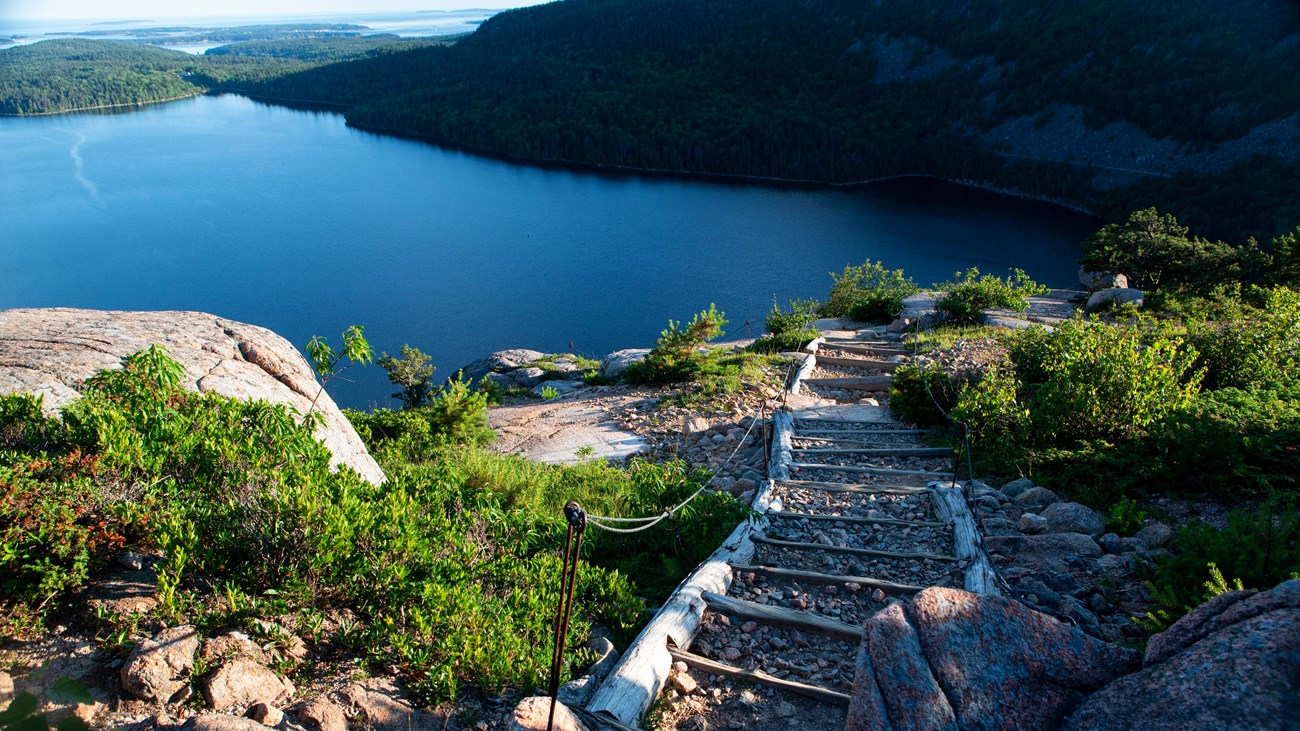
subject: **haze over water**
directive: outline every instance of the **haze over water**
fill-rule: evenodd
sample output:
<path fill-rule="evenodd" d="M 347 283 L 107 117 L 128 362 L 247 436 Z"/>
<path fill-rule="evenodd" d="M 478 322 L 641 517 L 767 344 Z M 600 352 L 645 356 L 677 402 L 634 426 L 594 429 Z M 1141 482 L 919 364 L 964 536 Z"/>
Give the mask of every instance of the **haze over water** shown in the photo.
<path fill-rule="evenodd" d="M 715 302 L 731 319 L 727 337 L 757 335 L 774 298 L 823 297 L 832 283 L 827 273 L 870 258 L 904 268 L 922 284 L 947 278 L 972 263 L 996 271 L 1019 265 L 1049 285 L 1072 285 L 1081 240 L 1096 227 L 1092 220 L 1054 207 L 941 185 L 905 183 L 850 190 L 791 189 L 536 168 L 349 129 L 340 114 L 286 109 L 227 95 L 191 99 L 122 113 L 0 119 L 0 308 L 68 306 L 107 309 L 199 310 L 271 328 L 300 347 L 315 333 L 334 338 L 349 324 L 362 324 L 375 349 L 394 353 L 406 342 L 432 354 L 440 377 L 493 350 L 520 347 L 601 355 L 617 348 L 649 346 L 669 318 L 683 319 Z M 341 405 L 394 405 L 383 371 L 374 366 L 329 389 Z"/>

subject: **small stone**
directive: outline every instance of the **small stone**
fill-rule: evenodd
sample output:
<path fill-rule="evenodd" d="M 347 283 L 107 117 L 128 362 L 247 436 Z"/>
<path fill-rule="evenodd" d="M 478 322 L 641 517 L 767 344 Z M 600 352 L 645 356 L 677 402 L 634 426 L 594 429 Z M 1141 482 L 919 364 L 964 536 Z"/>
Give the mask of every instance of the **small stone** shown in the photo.
<path fill-rule="evenodd" d="M 751 634 L 756 630 L 758 626 L 755 621 L 747 621 L 741 625 L 741 631 L 746 634 Z"/>
<path fill-rule="evenodd" d="M 672 666 L 672 670 L 677 673 L 683 673 L 688 671 L 688 667 L 686 663 L 682 661 L 675 661 Z"/>
<path fill-rule="evenodd" d="M 1021 517 L 1018 523 L 1018 527 L 1023 534 L 1030 535 L 1036 535 L 1045 533 L 1048 529 L 1048 521 L 1043 517 L 1035 513 L 1025 512 Z"/>
<path fill-rule="evenodd" d="M 792 717 L 796 713 L 796 709 L 794 705 L 785 701 L 781 701 L 778 705 L 776 711 L 777 717 L 786 718 Z"/>
<path fill-rule="evenodd" d="M 250 718 L 266 726 L 278 726 L 282 721 L 285 715 L 279 709 L 265 702 L 259 702 L 250 707 L 248 711 L 245 715 Z"/>
<path fill-rule="evenodd" d="M 15 694 L 15 686 L 11 675 L 5 672 L 0 672 L 0 712 L 6 710 L 12 701 Z"/>
<path fill-rule="evenodd" d="M 153 637 L 140 643 L 133 651 L 120 673 L 123 689 L 133 696 L 148 701 L 162 703 L 167 702 L 187 685 L 187 678 L 192 668 L 199 643 L 196 627 L 186 625 L 162 630 Z"/>
<path fill-rule="evenodd" d="M 878 603 L 884 603 L 886 596 L 882 589 L 878 588 L 872 591 L 871 597 L 872 601 Z"/>
<path fill-rule="evenodd" d="M 1162 523 L 1157 522 L 1144 527 L 1136 533 L 1135 537 L 1143 541 L 1152 548 L 1157 548 L 1165 546 L 1173 537 L 1173 532 L 1170 527 Z"/>
<path fill-rule="evenodd" d="M 687 671 L 673 673 L 670 678 L 670 684 L 683 695 L 690 695 L 698 689 L 698 683 Z"/>
<path fill-rule="evenodd" d="M 300 722 L 310 730 L 319 731 L 347 731 L 347 723 L 342 709 L 336 704 L 324 697 L 319 697 L 298 707 L 297 716 Z"/>
<path fill-rule="evenodd" d="M 729 646 L 723 652 L 724 659 L 730 662 L 738 661 L 742 656 L 741 652 L 738 648 Z"/>
<path fill-rule="evenodd" d="M 862 590 L 862 585 L 856 582 L 845 582 L 845 589 L 851 593 L 856 593 Z"/>

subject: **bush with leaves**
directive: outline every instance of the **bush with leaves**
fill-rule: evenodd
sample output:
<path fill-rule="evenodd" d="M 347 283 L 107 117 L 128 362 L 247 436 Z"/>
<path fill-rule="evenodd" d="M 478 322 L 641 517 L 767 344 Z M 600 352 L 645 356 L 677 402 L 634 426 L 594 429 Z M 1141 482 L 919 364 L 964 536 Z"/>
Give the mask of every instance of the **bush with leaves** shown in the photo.
<path fill-rule="evenodd" d="M 402 674 L 418 698 L 428 704 L 448 700 L 467 682 L 494 692 L 533 688 L 547 669 L 564 529 L 558 510 L 568 498 L 609 516 L 671 503 L 699 485 L 679 468 L 644 468 L 628 473 L 595 462 L 575 467 L 540 465 L 475 449 L 485 398 L 460 382 L 449 385 L 431 407 L 394 413 L 404 429 L 421 419 L 437 446 L 419 449 L 423 463 L 389 462 L 389 482 L 372 486 L 347 469 L 330 470 L 330 452 L 312 437 L 316 419 L 305 419 L 288 407 L 187 391 L 180 386 L 181 368 L 159 347 L 124 358 L 123 368 L 98 374 L 58 418 L 44 417 L 34 396 L 7 396 L 0 399 L 0 634 L 33 631 L 52 613 L 73 605 L 80 591 L 124 549 L 161 552 L 158 619 L 171 623 L 190 622 L 212 629 L 242 627 L 250 607 L 268 604 L 264 611 L 318 616 L 334 608 L 351 608 L 359 622 L 338 632 L 338 644 Z M 628 545 L 591 540 L 578 581 L 578 603 L 570 640 L 577 647 L 593 619 L 626 634 L 643 608 L 628 577 L 611 566 L 656 564 L 655 587 L 681 579 L 664 567 L 688 565 L 736 514 L 734 500 L 710 495 L 661 531 Z M 212 602 L 211 587 L 222 587 L 222 602 Z"/>
<path fill-rule="evenodd" d="M 1239 248 L 1189 235 L 1189 229 L 1181 225 L 1175 217 L 1150 208 L 1133 212 L 1123 224 L 1107 224 L 1085 242 L 1085 254 L 1081 262 L 1087 270 L 1125 273 L 1131 286 L 1147 291 L 1173 290 L 1203 291 L 1226 281 L 1249 281 L 1267 269 L 1269 258 L 1260 251 L 1253 241 Z"/>
<path fill-rule="evenodd" d="M 935 426 L 948 423 L 948 414 L 956 405 L 962 384 L 937 363 L 931 363 L 921 366 L 907 364 L 899 366 L 894 372 L 889 401 L 890 408 L 903 421 L 923 426 Z"/>
<path fill-rule="evenodd" d="M 1180 530 L 1176 539 L 1176 554 L 1161 561 L 1148 587 L 1158 606 L 1143 623 L 1150 631 L 1160 631 L 1201 603 L 1234 584 L 1257 590 L 1266 590 L 1287 579 L 1296 578 L 1300 568 L 1300 505 L 1293 496 L 1269 499 L 1253 510 L 1237 509 L 1229 515 L 1227 528 L 1219 529 L 1204 523 L 1192 523 Z M 1210 594 L 1206 592 L 1206 579 L 1211 579 Z"/>
<path fill-rule="evenodd" d="M 956 274 L 953 281 L 935 284 L 935 288 L 942 292 L 935 306 L 948 322 L 961 325 L 980 323 L 983 312 L 990 309 L 1001 309 L 1023 311 L 1028 307 L 1028 296 L 1047 294 L 1049 289 L 1031 279 L 1023 270 L 1013 268 L 1005 279 L 991 274 L 982 274 L 976 266 Z"/>
<path fill-rule="evenodd" d="M 709 308 L 695 315 L 690 323 L 684 326 L 680 322 L 669 320 L 668 328 L 662 331 L 655 345 L 643 360 L 630 366 L 624 376 L 627 381 L 637 383 L 660 384 L 691 380 L 698 373 L 702 357 L 699 351 L 705 343 L 724 334 L 723 327 L 727 324 L 724 314 L 716 310 L 715 305 L 711 304 Z"/>
<path fill-rule="evenodd" d="M 784 312 L 774 299 L 772 308 L 767 317 L 765 323 L 767 332 L 750 346 L 751 351 L 765 353 L 773 353 L 798 350 L 818 336 L 818 331 L 813 323 L 817 317 L 818 303 L 814 300 L 792 300 L 789 304 L 790 312 Z"/>
<path fill-rule="evenodd" d="M 384 352 L 377 361 L 378 365 L 386 371 L 390 382 L 402 388 L 393 397 L 401 402 L 404 409 L 419 408 L 427 403 L 433 390 L 432 376 L 436 368 L 430 364 L 431 357 L 416 348 L 404 344 L 400 350 L 401 358 L 395 358 Z"/>
<path fill-rule="evenodd" d="M 902 269 L 887 270 L 882 262 L 868 261 L 860 265 L 846 267 L 840 275 L 830 273 L 834 283 L 827 299 L 820 307 L 820 313 L 826 317 L 846 317 L 863 322 L 886 322 L 892 320 L 902 309 L 902 303 L 905 298 L 920 291 L 914 281 L 905 275 Z"/>
<path fill-rule="evenodd" d="M 1192 327 L 1192 338 L 1201 355 L 1201 362 L 1207 371 L 1206 386 L 1212 389 L 1230 387 L 1249 389 L 1300 381 L 1300 294 L 1282 286 L 1268 290 L 1258 290 L 1262 295 L 1261 307 L 1253 316 L 1218 325 L 1202 324 Z"/>

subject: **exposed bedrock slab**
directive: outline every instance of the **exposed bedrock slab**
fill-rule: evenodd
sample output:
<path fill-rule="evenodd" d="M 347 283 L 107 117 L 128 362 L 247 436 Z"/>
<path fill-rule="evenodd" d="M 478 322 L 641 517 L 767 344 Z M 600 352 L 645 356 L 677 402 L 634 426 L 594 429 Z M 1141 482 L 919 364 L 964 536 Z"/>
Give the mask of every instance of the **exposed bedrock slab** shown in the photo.
<path fill-rule="evenodd" d="M 888 607 L 867 622 L 860 651 L 847 730 L 878 731 L 972 729 L 1005 730 L 1053 729 L 1093 691 L 1112 679 L 1137 670 L 1141 660 L 1136 652 L 1110 645 L 1008 598 L 936 587 L 920 592 L 910 603 Z"/>
<path fill-rule="evenodd" d="M 332 451 L 334 465 L 346 464 L 372 483 L 384 482 L 385 475 L 328 394 L 320 391 L 311 368 L 296 347 L 269 330 L 203 313 L 164 311 L 136 312 L 50 308 L 0 310 L 0 394 L 28 392 L 44 395 L 43 407 L 50 412 L 78 397 L 77 385 L 101 370 L 118 368 L 123 357 L 156 344 L 164 347 L 186 369 L 185 387 L 202 392 L 211 392 L 234 398 L 288 404 L 305 414 L 314 400 L 325 421 L 316 436 Z"/>

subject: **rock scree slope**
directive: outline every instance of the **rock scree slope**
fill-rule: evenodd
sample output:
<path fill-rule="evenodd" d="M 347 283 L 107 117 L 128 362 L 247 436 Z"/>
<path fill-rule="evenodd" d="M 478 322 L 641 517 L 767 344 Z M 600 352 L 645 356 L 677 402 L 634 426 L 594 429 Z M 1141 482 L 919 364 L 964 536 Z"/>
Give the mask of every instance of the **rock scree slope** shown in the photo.
<path fill-rule="evenodd" d="M 386 477 L 346 418 L 327 393 L 321 391 L 305 358 L 284 338 L 266 329 L 198 312 L 161 311 L 141 312 L 51 308 L 0 310 L 0 394 L 33 393 L 43 396 L 43 408 L 50 413 L 77 397 L 79 384 L 101 370 L 119 367 L 122 357 L 156 344 L 164 347 L 186 369 L 185 387 L 202 392 L 211 392 L 234 398 L 287 404 L 306 414 L 314 400 L 325 421 L 316 436 L 333 453 L 333 465 L 347 465 L 373 484 L 384 482 Z"/>

